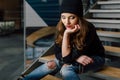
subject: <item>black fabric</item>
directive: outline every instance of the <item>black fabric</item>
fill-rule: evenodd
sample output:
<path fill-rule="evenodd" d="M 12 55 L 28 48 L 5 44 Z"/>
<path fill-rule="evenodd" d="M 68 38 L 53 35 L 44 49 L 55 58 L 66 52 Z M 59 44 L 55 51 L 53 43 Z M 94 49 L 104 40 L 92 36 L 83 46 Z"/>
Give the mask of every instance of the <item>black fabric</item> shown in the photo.
<path fill-rule="evenodd" d="M 82 51 L 77 50 L 75 47 L 72 48 L 70 54 L 68 56 L 64 57 L 62 57 L 62 52 L 61 54 L 62 50 L 61 52 L 61 47 L 56 44 L 55 43 L 55 47 L 54 50 L 55 48 L 54 52 L 55 50 L 55 55 L 57 59 L 64 62 L 64 63 L 71 64 L 77 61 L 75 60 L 80 57 L 82 55 L 86 55 L 90 57 L 91 56 L 96 56 L 105 57 L 105 51 L 103 46 L 100 40 L 99 41 L 99 37 L 97 35 L 96 30 L 93 24 L 89 23 L 88 26 L 89 30 L 86 37 L 85 42 L 86 46 L 84 47 Z"/>
<path fill-rule="evenodd" d="M 72 13 L 80 17 L 83 17 L 83 8 L 82 1 L 80 0 L 63 0 L 61 5 L 60 8 L 61 13 L 65 12 L 68 13 Z"/>

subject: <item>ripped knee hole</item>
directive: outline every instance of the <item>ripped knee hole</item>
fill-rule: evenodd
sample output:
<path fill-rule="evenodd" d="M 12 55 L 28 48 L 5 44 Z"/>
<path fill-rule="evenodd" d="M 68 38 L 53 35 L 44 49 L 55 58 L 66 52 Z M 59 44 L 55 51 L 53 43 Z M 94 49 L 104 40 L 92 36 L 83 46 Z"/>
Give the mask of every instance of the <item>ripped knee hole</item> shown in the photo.
<path fill-rule="evenodd" d="M 47 67 L 50 69 L 55 69 L 56 68 L 56 64 L 54 60 L 50 61 L 47 62 Z"/>

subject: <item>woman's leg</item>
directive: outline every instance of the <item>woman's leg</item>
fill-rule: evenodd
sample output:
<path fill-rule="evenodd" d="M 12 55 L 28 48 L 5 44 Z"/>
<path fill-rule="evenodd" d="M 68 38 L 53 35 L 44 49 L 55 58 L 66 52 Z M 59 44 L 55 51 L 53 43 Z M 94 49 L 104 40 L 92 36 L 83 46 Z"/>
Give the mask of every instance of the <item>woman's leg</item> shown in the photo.
<path fill-rule="evenodd" d="M 79 71 L 78 66 L 68 65 L 63 65 L 60 72 L 63 78 L 63 80 L 80 80 L 79 76 L 78 75 L 78 69 Z"/>
<path fill-rule="evenodd" d="M 59 71 L 58 61 L 56 60 L 53 61 L 55 63 L 55 65 L 53 65 L 49 62 L 53 62 L 51 61 L 49 61 L 46 63 L 41 65 L 30 73 L 26 76 L 25 77 L 23 80 L 41 80 L 39 79 L 45 76 L 50 73 L 54 72 L 55 70 L 55 72 Z M 48 66 L 48 64 L 49 64 L 49 65 Z M 51 68 L 51 66 L 52 66 L 52 67 Z"/>

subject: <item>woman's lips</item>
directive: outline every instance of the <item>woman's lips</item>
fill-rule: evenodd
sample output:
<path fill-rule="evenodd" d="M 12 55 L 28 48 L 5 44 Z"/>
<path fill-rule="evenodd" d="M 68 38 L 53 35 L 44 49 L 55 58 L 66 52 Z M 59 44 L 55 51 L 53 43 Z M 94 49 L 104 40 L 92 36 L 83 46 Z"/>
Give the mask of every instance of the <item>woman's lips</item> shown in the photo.
<path fill-rule="evenodd" d="M 71 28 L 71 26 L 66 26 L 67 28 Z"/>

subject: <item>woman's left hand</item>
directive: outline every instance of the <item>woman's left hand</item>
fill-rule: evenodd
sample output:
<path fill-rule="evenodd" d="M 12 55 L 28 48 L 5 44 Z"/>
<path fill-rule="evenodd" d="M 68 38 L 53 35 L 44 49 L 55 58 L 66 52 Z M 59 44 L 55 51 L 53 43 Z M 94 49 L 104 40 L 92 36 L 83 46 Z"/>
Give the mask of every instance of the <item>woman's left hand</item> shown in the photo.
<path fill-rule="evenodd" d="M 76 61 L 84 66 L 89 65 L 87 64 L 93 63 L 93 59 L 85 55 L 83 55 L 79 57 Z"/>

